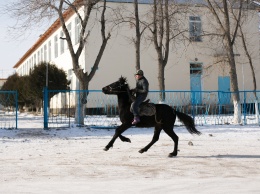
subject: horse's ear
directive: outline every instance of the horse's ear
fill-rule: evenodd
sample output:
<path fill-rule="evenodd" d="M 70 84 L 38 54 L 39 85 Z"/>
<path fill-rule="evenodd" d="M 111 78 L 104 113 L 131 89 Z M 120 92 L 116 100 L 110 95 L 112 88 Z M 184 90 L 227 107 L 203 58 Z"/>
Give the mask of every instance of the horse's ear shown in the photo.
<path fill-rule="evenodd" d="M 122 82 L 123 76 L 122 78 L 122 74 L 118 81 L 121 82 Z"/>
<path fill-rule="evenodd" d="M 121 83 L 126 83 L 127 82 L 126 78 L 121 75 L 121 78 L 120 76 L 119 80 Z"/>

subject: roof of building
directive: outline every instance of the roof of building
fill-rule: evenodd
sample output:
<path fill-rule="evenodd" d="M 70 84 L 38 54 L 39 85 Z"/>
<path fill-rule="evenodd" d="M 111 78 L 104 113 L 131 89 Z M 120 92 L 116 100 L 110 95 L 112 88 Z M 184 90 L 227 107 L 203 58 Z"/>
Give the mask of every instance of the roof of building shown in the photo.
<path fill-rule="evenodd" d="M 58 18 L 47 30 L 44 34 L 40 35 L 39 39 L 36 42 L 23 56 L 14 66 L 13 68 L 16 68 L 23 63 L 25 59 L 35 51 L 41 44 L 42 43 L 49 37 L 61 26 L 60 19 Z M 67 19 L 71 17 L 74 13 L 72 10 L 73 9 L 67 9 L 69 10 L 65 11 L 63 15 L 65 19 Z"/>

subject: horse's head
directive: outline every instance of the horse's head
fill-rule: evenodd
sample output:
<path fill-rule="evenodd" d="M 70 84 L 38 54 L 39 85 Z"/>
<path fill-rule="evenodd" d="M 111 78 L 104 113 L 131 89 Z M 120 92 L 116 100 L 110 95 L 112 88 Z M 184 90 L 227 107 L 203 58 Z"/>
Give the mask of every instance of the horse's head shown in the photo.
<path fill-rule="evenodd" d="M 103 93 L 106 94 L 118 94 L 123 92 L 127 92 L 128 86 L 128 85 L 127 81 L 125 77 L 120 77 L 118 81 L 114 82 L 109 85 L 102 88 Z"/>

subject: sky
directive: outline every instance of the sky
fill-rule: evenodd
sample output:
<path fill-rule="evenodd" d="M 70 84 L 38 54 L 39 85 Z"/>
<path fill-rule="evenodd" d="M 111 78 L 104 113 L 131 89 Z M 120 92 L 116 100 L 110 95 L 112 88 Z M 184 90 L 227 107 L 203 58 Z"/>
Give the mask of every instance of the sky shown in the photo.
<path fill-rule="evenodd" d="M 32 31 L 28 31 L 28 33 L 21 37 L 15 37 L 11 36 L 8 30 L 10 26 L 12 26 L 17 22 L 9 16 L 2 13 L 3 11 L 3 7 L 6 3 L 8 1 L 0 1 L 0 55 L 1 58 L 0 63 L 0 79 L 2 78 L 6 78 L 14 73 L 14 71 L 13 67 L 16 63 L 37 40 L 39 36 L 43 30 L 39 29 L 35 29 Z"/>

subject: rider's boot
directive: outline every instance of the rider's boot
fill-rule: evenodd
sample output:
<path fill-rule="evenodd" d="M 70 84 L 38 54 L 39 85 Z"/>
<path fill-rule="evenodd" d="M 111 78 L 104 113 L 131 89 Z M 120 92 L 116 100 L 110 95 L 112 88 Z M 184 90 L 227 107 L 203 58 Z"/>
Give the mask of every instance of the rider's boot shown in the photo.
<path fill-rule="evenodd" d="M 135 116 L 133 121 L 132 122 L 133 125 L 135 125 L 140 122 L 140 120 L 139 116 Z"/>

